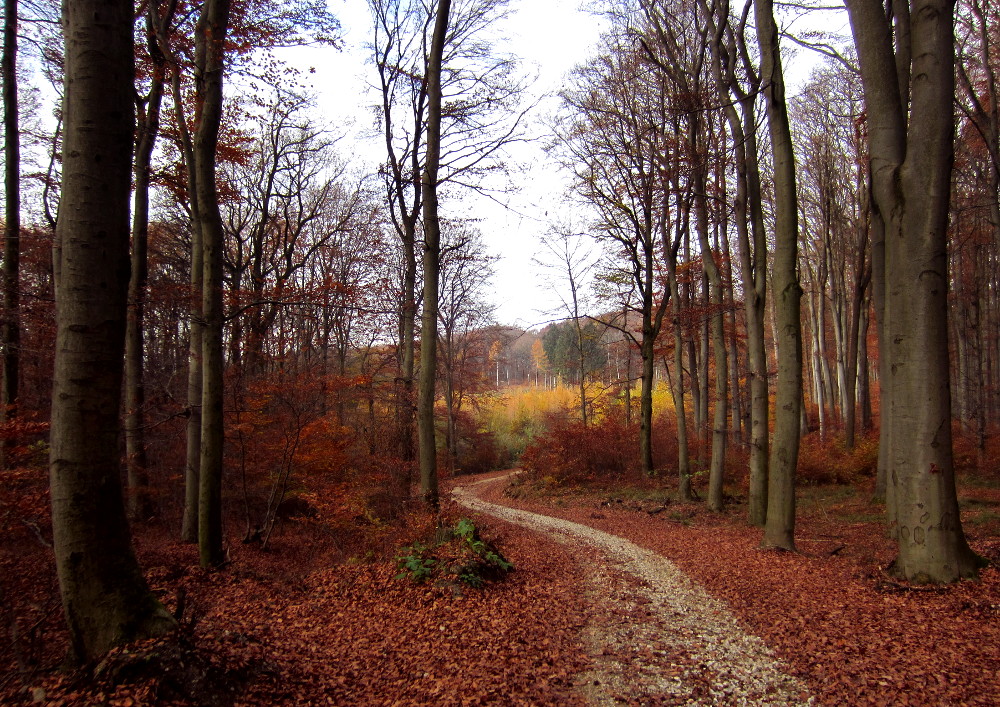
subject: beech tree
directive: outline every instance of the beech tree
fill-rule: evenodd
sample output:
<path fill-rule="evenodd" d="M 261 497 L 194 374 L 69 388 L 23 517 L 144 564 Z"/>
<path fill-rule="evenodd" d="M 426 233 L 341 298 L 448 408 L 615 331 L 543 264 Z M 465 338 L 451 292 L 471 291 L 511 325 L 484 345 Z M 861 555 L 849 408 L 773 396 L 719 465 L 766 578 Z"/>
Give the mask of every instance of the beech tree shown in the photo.
<path fill-rule="evenodd" d="M 728 390 L 728 358 L 724 327 L 724 295 L 721 268 L 710 242 L 709 173 L 715 119 L 705 104 L 707 37 L 710 25 L 697 11 L 687 12 L 680 8 L 664 8 L 661 3 L 642 2 L 642 15 L 645 26 L 637 30 L 647 58 L 664 74 L 663 87 L 673 94 L 672 106 L 687 133 L 682 149 L 690 207 L 685 203 L 685 222 L 688 227 L 693 212 L 704 279 L 704 294 L 709 314 L 706 321 L 711 330 L 715 369 L 715 398 L 707 506 L 714 511 L 722 510 L 724 473 L 727 448 Z M 705 383 L 702 387 L 707 408 L 708 339 L 706 329 L 703 350 Z"/>
<path fill-rule="evenodd" d="M 655 346 L 669 302 L 669 293 L 659 275 L 663 267 L 664 241 L 671 234 L 669 204 L 664 197 L 664 155 L 671 154 L 667 96 L 658 72 L 647 72 L 642 53 L 611 36 L 601 56 L 577 70 L 576 88 L 563 94 L 564 104 L 573 111 L 557 137 L 575 174 L 577 193 L 597 210 L 594 232 L 607 246 L 613 263 L 604 278 L 606 285 L 619 286 L 618 301 L 635 303 L 624 310 L 625 322 L 603 321 L 621 331 L 639 350 L 641 357 L 639 464 L 644 474 L 654 474 L 652 447 L 652 395 L 655 365 Z M 641 321 L 638 337 L 631 331 L 629 313 Z"/>
<path fill-rule="evenodd" d="M 442 80 L 442 60 L 449 24 L 450 0 L 438 0 L 435 22 L 427 64 L 427 148 L 422 178 L 423 208 L 423 302 L 421 336 L 421 363 L 418 392 L 417 412 L 421 493 L 426 503 L 435 510 L 438 506 L 437 456 L 434 423 L 434 416 L 439 278 L 441 250 L 441 229 L 438 208 L 439 171 L 441 162 Z"/>
<path fill-rule="evenodd" d="M 229 0 L 205 0 L 196 30 L 196 52 L 195 67 L 200 109 L 194 141 L 194 171 L 197 176 L 197 227 L 200 232 L 203 252 L 202 299 L 201 313 L 203 382 L 202 386 L 198 516 L 198 538 L 200 562 L 203 567 L 219 566 L 224 558 L 221 505 L 224 431 L 223 407 L 224 381 L 223 328 L 224 324 L 223 293 L 223 274 L 225 241 L 216 182 L 216 156 L 223 105 L 224 46 L 229 18 Z"/>
<path fill-rule="evenodd" d="M 700 6 L 709 28 L 709 45 L 713 78 L 728 125 L 733 144 L 736 190 L 733 199 L 733 212 L 737 236 L 737 247 L 746 323 L 750 385 L 750 460 L 748 511 L 751 522 L 762 527 L 766 519 L 769 439 L 769 387 L 764 325 L 766 300 L 768 252 L 764 221 L 757 131 L 756 104 L 761 80 L 746 45 L 746 27 L 751 5 L 747 3 L 734 24 L 728 0 L 720 0 L 709 5 L 702 0 Z"/>
<path fill-rule="evenodd" d="M 459 457 L 459 442 L 458 417 L 469 394 L 475 391 L 477 379 L 484 371 L 474 369 L 477 356 L 482 348 L 482 330 L 492 324 L 493 308 L 485 299 L 492 278 L 494 258 L 487 254 L 480 232 L 471 223 L 447 222 L 444 232 L 445 244 L 442 250 L 440 278 L 439 334 L 440 366 L 444 387 L 443 395 L 447 412 L 446 445 L 453 466 Z"/>
<path fill-rule="evenodd" d="M 411 0 L 370 0 L 375 25 L 373 50 L 383 99 L 378 111 L 387 149 L 387 163 L 383 169 L 391 220 L 404 249 L 399 337 L 401 375 L 397 392 L 404 470 L 412 418 L 413 340 L 417 302 L 416 251 L 422 229 L 425 278 L 429 258 L 437 252 L 433 234 L 428 248 L 428 215 L 426 178 L 431 149 L 430 140 L 430 52 L 433 48 L 439 5 Z M 442 39 L 440 142 L 435 186 L 483 190 L 483 177 L 502 168 L 501 153 L 517 136 L 526 110 L 518 106 L 523 87 L 515 77 L 515 59 L 500 52 L 482 35 L 506 9 L 506 0 L 461 0 L 450 7 L 450 19 Z M 422 313 L 422 325 L 433 324 L 437 319 Z M 433 344 L 421 348 L 421 356 L 432 353 Z M 426 307 L 427 283 L 425 279 L 422 304 Z M 429 451 L 421 463 L 422 470 L 429 459 Z"/>
<path fill-rule="evenodd" d="M 778 375 L 775 405 L 775 429 L 769 463 L 768 499 L 763 545 L 794 550 L 795 499 L 794 481 L 798 460 L 802 395 L 802 360 L 800 309 L 801 289 L 798 278 L 798 216 L 795 165 L 787 107 L 778 31 L 774 18 L 772 0 L 753 0 L 761 60 L 760 74 L 765 99 L 774 171 L 775 248 L 772 278 L 777 325 Z"/>
<path fill-rule="evenodd" d="M 126 331 L 125 358 L 125 402 L 124 423 L 129 516 L 134 520 L 146 520 L 154 511 L 150 497 L 144 429 L 145 389 L 143 383 L 144 320 L 148 279 L 148 251 L 149 203 L 152 174 L 152 156 L 159 136 L 161 108 L 166 82 L 166 58 L 162 48 L 168 40 L 178 1 L 171 0 L 164 8 L 160 0 L 151 0 L 147 6 L 144 21 L 147 42 L 145 47 L 149 62 L 149 87 L 144 99 L 137 101 L 139 111 L 134 162 L 135 179 L 132 224 L 131 274 L 128 291 L 129 313 Z"/>
<path fill-rule="evenodd" d="M 947 300 L 947 227 L 954 142 L 955 53 L 953 3 L 942 0 L 894 1 L 890 15 L 880 0 L 846 0 L 860 65 L 866 105 L 875 204 L 885 229 L 885 296 L 883 352 L 886 362 L 881 405 L 890 407 L 887 420 L 889 495 L 889 520 L 899 548 L 893 571 L 911 581 L 948 582 L 977 574 L 977 558 L 968 545 L 961 524 L 955 486 L 951 424 Z"/>
<path fill-rule="evenodd" d="M 64 168 L 54 261 L 56 275 L 57 331 L 52 403 L 50 471 L 54 546 L 58 577 L 73 650 L 78 661 L 94 658 L 120 642 L 160 634 L 174 628 L 174 620 L 149 591 L 132 549 L 119 477 L 119 425 L 129 260 L 129 209 L 134 121 L 133 3 L 119 0 L 75 0 L 63 3 L 63 26 L 65 39 Z"/>

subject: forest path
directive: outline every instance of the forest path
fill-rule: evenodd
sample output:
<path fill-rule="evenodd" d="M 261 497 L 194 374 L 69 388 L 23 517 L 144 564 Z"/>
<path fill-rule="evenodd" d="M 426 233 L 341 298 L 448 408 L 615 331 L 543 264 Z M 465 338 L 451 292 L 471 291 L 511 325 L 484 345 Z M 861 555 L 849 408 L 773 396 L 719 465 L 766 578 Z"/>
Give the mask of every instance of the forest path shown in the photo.
<path fill-rule="evenodd" d="M 782 705 L 813 704 L 804 685 L 786 674 L 761 639 L 745 632 L 725 605 L 711 596 L 667 559 L 618 536 L 574 522 L 492 503 L 478 497 L 484 486 L 505 484 L 510 475 L 480 480 L 453 488 L 454 500 L 469 509 L 523 527 L 572 546 L 585 572 L 587 601 L 594 606 L 594 619 L 585 630 L 584 640 L 594 667 L 578 680 L 582 694 L 592 705 L 629 704 Z"/>

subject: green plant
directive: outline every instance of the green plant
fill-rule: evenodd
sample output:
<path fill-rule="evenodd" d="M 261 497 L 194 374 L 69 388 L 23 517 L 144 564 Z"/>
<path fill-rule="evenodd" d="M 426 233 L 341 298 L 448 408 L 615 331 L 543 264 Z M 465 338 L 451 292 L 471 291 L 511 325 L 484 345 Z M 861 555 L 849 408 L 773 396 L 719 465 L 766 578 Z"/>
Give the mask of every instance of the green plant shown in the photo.
<path fill-rule="evenodd" d="M 428 548 L 416 541 L 412 546 L 403 548 L 402 553 L 396 557 L 397 566 L 403 570 L 396 575 L 397 579 L 408 576 L 412 580 L 419 583 L 430 578 L 437 563 L 434 559 L 424 556 Z"/>
<path fill-rule="evenodd" d="M 471 520 L 464 518 L 458 521 L 455 526 L 438 535 L 439 539 L 432 546 L 418 542 L 404 548 L 396 558 L 397 566 L 402 570 L 396 578 L 408 577 L 415 582 L 423 582 L 434 577 L 445 584 L 452 578 L 473 588 L 480 588 L 489 580 L 498 580 L 513 568 L 513 564 L 491 543 L 481 537 L 476 526 Z"/>

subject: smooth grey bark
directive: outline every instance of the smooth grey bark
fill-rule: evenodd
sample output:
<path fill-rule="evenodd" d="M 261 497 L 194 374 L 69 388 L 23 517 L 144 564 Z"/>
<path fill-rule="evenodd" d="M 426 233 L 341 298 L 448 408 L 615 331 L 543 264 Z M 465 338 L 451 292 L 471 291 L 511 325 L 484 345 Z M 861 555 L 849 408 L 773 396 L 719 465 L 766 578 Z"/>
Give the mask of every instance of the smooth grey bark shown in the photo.
<path fill-rule="evenodd" d="M 798 227 L 795 164 L 787 108 L 778 33 L 771 0 L 753 0 L 761 58 L 761 75 L 774 163 L 775 251 L 772 275 L 778 351 L 778 369 L 775 409 L 775 429 L 769 464 L 768 503 L 763 541 L 763 546 L 794 550 L 795 500 L 794 480 L 798 460 L 802 398 L 802 354 L 800 312 L 801 288 L 798 281 L 797 258 Z"/>
<path fill-rule="evenodd" d="M 688 436 L 683 377 L 683 329 L 681 321 L 681 302 L 677 280 L 676 259 L 668 259 L 668 272 L 672 303 L 672 319 L 674 342 L 674 365 L 676 372 L 673 395 L 677 429 L 678 459 L 678 501 L 687 502 L 694 500 L 692 488 L 689 453 Z"/>
<path fill-rule="evenodd" d="M 205 0 L 196 29 L 195 77 L 197 89 L 196 102 L 199 111 L 194 139 L 194 164 L 197 175 L 198 217 L 203 249 L 202 316 L 202 356 L 203 374 L 201 416 L 201 447 L 199 471 L 198 538 L 200 564 L 204 567 L 217 567 L 224 561 L 221 496 L 222 488 L 224 432 L 223 405 L 224 391 L 223 328 L 224 324 L 223 283 L 224 234 L 216 185 L 216 156 L 223 104 L 224 46 L 229 16 L 230 0 Z"/>
<path fill-rule="evenodd" d="M 434 31 L 427 66 L 427 93 L 428 97 L 426 155 L 422 186 L 423 196 L 423 222 L 424 228 L 423 261 L 424 280 L 421 337 L 421 363 L 418 385 L 418 406 L 417 415 L 421 493 L 426 503 L 435 510 L 439 506 L 434 412 L 436 373 L 436 358 L 440 255 L 440 226 L 438 208 L 438 176 L 441 154 L 441 119 L 442 101 L 441 80 L 442 56 L 447 34 L 451 0 L 438 0 Z"/>
<path fill-rule="evenodd" d="M 888 360 L 884 353 L 888 348 L 885 337 L 887 332 L 885 303 L 886 299 L 885 266 L 885 226 L 873 192 L 869 194 L 871 208 L 872 248 L 872 292 L 873 308 L 875 313 L 879 355 L 878 367 L 878 379 L 880 391 L 879 414 L 879 445 L 875 487 L 873 501 L 887 503 L 887 518 L 894 518 L 894 511 L 888 507 L 889 497 L 888 493 L 889 439 L 890 430 L 888 389 L 886 383 L 889 379 Z"/>
<path fill-rule="evenodd" d="M 894 515 L 889 517 L 899 548 L 893 571 L 911 581 L 949 582 L 977 575 L 978 558 L 969 548 L 961 524 L 955 486 L 951 426 L 951 406 L 947 303 L 947 228 L 954 146 L 954 63 L 953 4 L 947 0 L 917 0 L 894 3 L 895 35 L 879 0 L 846 0 L 861 69 L 868 118 L 873 190 L 885 228 L 885 344 L 886 372 L 884 404 L 888 404 L 888 491 Z"/>
<path fill-rule="evenodd" d="M 85 661 L 97 657 L 119 642 L 162 634 L 176 626 L 173 619 L 150 592 L 133 552 L 119 477 L 120 461 L 119 439 L 127 285 L 129 278 L 129 208 L 134 120 L 133 3 L 122 0 L 76 0 L 63 2 L 63 25 L 65 41 L 64 146 L 63 178 L 54 256 L 56 276 L 56 344 L 52 402 L 50 470 L 54 548 L 60 591 L 75 659 Z"/>
<path fill-rule="evenodd" d="M 723 302 L 724 298 L 721 274 L 709 241 L 709 231 L 707 201 L 707 175 L 703 156 L 708 152 L 699 145 L 704 129 L 696 118 L 691 116 L 689 126 L 689 148 L 694 158 L 692 172 L 695 219 L 708 293 L 713 352 L 715 361 L 715 384 L 716 396 L 711 438 L 712 444 L 707 505 L 710 510 L 721 511 L 723 507 L 723 489 L 727 436 L 728 402 L 728 367 L 723 315 Z M 708 359 L 706 347 L 704 357 Z"/>
<path fill-rule="evenodd" d="M 737 236 L 737 247 L 746 321 L 750 398 L 750 441 L 748 514 L 752 524 L 763 526 L 766 518 L 769 439 L 769 391 L 764 329 L 767 281 L 767 246 L 763 215 L 755 104 L 760 78 L 749 58 L 745 40 L 746 12 L 735 29 L 729 24 L 730 5 L 724 0 L 709 7 L 703 0 L 699 3 L 709 25 L 713 75 L 732 137 L 735 155 L 736 186 L 734 213 Z M 736 77 L 739 65 L 749 85 L 744 89 Z"/>
<path fill-rule="evenodd" d="M 2 284 L 3 292 L 3 319 L 0 323 L 0 345 L 2 349 L 2 361 L 0 375 L 0 424 L 6 424 L 16 417 L 16 404 L 19 392 L 20 344 L 20 303 L 19 292 L 20 250 L 20 140 L 17 65 L 18 0 L 5 0 L 3 52 L 0 61 L 2 67 L 5 138 L 4 147 L 5 171 L 5 215 Z M 8 465 L 7 452 L 11 440 L 4 440 L 0 447 L 0 466 Z"/>

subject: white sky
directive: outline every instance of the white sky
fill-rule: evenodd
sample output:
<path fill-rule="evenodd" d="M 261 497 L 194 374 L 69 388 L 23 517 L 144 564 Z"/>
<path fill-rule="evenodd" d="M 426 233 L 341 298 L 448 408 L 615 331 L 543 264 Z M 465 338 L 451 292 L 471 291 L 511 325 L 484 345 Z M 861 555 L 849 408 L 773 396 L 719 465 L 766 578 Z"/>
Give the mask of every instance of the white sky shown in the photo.
<path fill-rule="evenodd" d="M 550 320 L 549 313 L 559 305 L 531 260 L 539 251 L 538 237 L 547 230 L 547 213 L 554 215 L 562 206 L 565 180 L 538 144 L 518 146 L 517 161 L 531 165 L 529 172 L 512 175 L 518 191 L 500 197 L 510 208 L 506 208 L 483 196 L 441 203 L 443 215 L 456 208 L 450 215 L 477 218 L 489 249 L 499 257 L 494 283 L 497 322 L 528 327 Z M 365 43 L 370 41 L 371 23 L 366 0 L 327 0 L 332 13 L 342 22 L 344 51 L 310 50 L 297 60 L 316 68 L 310 81 L 318 94 L 320 108 L 336 133 L 344 129 L 349 134 L 343 144 L 370 170 L 385 157 L 382 137 L 375 132 L 373 107 L 380 98 L 368 85 L 375 80 L 374 67 L 366 63 Z M 538 96 L 552 95 L 562 87 L 564 78 L 573 67 L 587 59 L 599 37 L 602 19 L 579 8 L 584 0 L 510 0 L 510 14 L 498 30 L 509 39 L 501 48 L 523 59 L 525 74 L 539 76 L 531 90 Z M 528 126 L 535 124 L 556 106 L 555 98 L 541 101 Z"/>
<path fill-rule="evenodd" d="M 532 259 L 541 252 L 539 239 L 556 215 L 582 225 L 586 215 L 574 214 L 565 193 L 569 179 L 544 152 L 540 143 L 517 145 L 516 161 L 530 165 L 527 171 L 513 174 L 515 192 L 501 196 L 507 208 L 476 194 L 442 203 L 443 215 L 477 218 L 489 249 L 499 258 L 493 283 L 497 322 L 529 328 L 559 317 L 559 300 Z M 332 13 L 342 22 L 344 49 L 340 53 L 332 49 L 307 50 L 301 61 L 316 68 L 313 81 L 324 117 L 336 131 L 348 133 L 343 144 L 370 171 L 384 158 L 384 146 L 371 110 L 381 99 L 369 85 L 375 80 L 374 67 L 367 63 L 366 42 L 370 41 L 371 21 L 366 0 L 327 0 Z M 525 74 L 539 76 L 531 91 L 542 99 L 527 125 L 534 134 L 544 133 L 539 123 L 559 105 L 554 95 L 562 87 L 569 71 L 592 56 L 605 20 L 584 9 L 588 0 L 510 0 L 508 16 L 497 32 L 509 40 L 499 47 L 523 59 Z M 785 42 L 783 48 L 788 85 L 801 85 L 817 61 L 817 55 Z M 805 22 L 832 30 L 847 23 L 843 13 L 818 13 L 820 17 Z M 792 25 L 801 32 L 802 18 Z"/>

